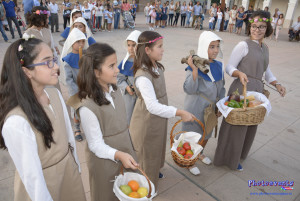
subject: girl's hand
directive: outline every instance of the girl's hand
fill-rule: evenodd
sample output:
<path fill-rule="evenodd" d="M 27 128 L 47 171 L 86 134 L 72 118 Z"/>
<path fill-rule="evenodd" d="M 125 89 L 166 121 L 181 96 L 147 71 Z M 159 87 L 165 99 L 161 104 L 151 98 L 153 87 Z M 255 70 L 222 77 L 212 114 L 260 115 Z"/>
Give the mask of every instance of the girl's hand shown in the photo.
<path fill-rule="evenodd" d="M 249 81 L 246 74 L 240 71 L 238 71 L 238 77 L 240 81 L 242 84 L 243 85 L 247 84 L 248 81 L 249 83 Z"/>
<path fill-rule="evenodd" d="M 132 96 L 133 94 L 134 96 L 134 93 L 129 85 L 128 87 L 127 85 L 126 90 L 128 93 L 128 94 Z"/>
<path fill-rule="evenodd" d="M 187 61 L 188 65 L 194 70 L 197 70 L 197 68 L 194 64 L 193 61 L 192 56 L 189 56 L 188 60 Z"/>
<path fill-rule="evenodd" d="M 277 87 L 276 88 L 278 92 L 279 92 L 282 97 L 284 97 L 286 93 L 286 88 L 282 86 L 279 84 L 275 86 Z"/>
<path fill-rule="evenodd" d="M 116 160 L 120 160 L 125 168 L 130 168 L 134 170 L 139 166 L 137 163 L 130 154 L 124 152 L 118 151 L 115 154 L 115 158 Z"/>
<path fill-rule="evenodd" d="M 60 55 L 60 51 L 59 51 L 58 47 L 55 47 L 57 54 Z"/>
<path fill-rule="evenodd" d="M 222 114 L 219 110 L 216 115 L 217 117 L 221 117 L 222 115 Z"/>
<path fill-rule="evenodd" d="M 176 115 L 176 116 L 180 116 L 183 122 L 194 121 L 194 120 L 196 117 L 192 114 L 184 110 L 177 110 Z"/>

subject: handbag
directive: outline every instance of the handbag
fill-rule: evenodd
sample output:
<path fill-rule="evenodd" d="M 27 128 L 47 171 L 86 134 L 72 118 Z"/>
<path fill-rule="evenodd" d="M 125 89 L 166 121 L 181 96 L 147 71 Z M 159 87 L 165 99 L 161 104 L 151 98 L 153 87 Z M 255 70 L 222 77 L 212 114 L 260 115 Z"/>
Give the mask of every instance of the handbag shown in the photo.
<path fill-rule="evenodd" d="M 203 98 L 210 102 L 209 106 L 207 106 L 204 110 L 204 120 L 205 130 L 207 134 L 212 132 L 214 128 L 218 125 L 218 119 L 216 115 L 216 114 L 214 107 L 212 106 L 216 104 L 214 103 L 201 93 L 199 95 Z"/>

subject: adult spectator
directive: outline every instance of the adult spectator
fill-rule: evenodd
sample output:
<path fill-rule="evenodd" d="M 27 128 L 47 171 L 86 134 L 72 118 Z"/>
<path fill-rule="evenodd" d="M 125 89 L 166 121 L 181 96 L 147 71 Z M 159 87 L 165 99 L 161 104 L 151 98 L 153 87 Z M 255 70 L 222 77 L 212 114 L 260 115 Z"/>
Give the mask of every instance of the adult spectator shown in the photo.
<path fill-rule="evenodd" d="M 124 0 L 121 6 L 122 13 L 126 11 L 129 11 L 131 8 L 130 4 L 126 1 L 128 0 Z"/>
<path fill-rule="evenodd" d="M 246 11 L 245 12 L 246 16 L 244 20 L 245 26 L 245 32 L 246 36 L 248 32 L 247 28 L 248 30 L 249 20 L 250 16 L 252 15 L 254 11 L 253 10 L 253 6 L 249 6 L 248 10 Z"/>
<path fill-rule="evenodd" d="M 244 12 L 244 7 L 241 6 L 239 9 L 238 14 L 237 12 L 237 17 L 236 17 L 237 19 L 236 23 L 237 31 L 238 32 L 236 32 L 239 36 L 241 33 L 243 22 L 246 16 Z"/>
<path fill-rule="evenodd" d="M 15 38 L 14 34 L 14 30 L 12 26 L 12 21 L 13 21 L 18 31 L 20 38 L 22 38 L 22 33 L 20 27 L 16 18 L 16 13 L 15 11 L 17 8 L 14 2 L 10 0 L 7 0 L 2 2 L 5 9 L 6 14 L 6 18 L 8 23 L 11 35 L 13 40 Z"/>
<path fill-rule="evenodd" d="M 54 25 L 56 29 L 56 32 L 59 32 L 59 25 L 58 14 L 59 8 L 57 2 L 56 4 L 56 0 L 51 0 L 50 4 L 48 5 L 51 15 L 50 14 L 51 27 L 52 34 L 54 31 Z"/>
<path fill-rule="evenodd" d="M 187 12 L 186 0 L 185 2 L 184 0 L 183 4 L 180 9 L 181 17 L 181 27 L 184 27 L 185 25 L 185 23 Z"/>
<path fill-rule="evenodd" d="M 24 15 L 26 23 L 27 24 L 26 14 L 29 12 L 31 12 L 31 11 L 34 6 L 34 1 L 32 0 L 23 0 L 22 3 L 23 8 L 24 12 Z"/>
<path fill-rule="evenodd" d="M 299 42 L 300 25 L 300 15 L 298 18 L 298 21 L 293 23 L 294 24 L 290 27 L 289 32 L 289 41 L 292 41 L 296 36 L 296 38 Z"/>
<path fill-rule="evenodd" d="M 173 21 L 173 20 L 175 9 L 174 1 L 172 0 L 171 1 L 169 7 L 168 11 L 169 9 L 169 16 L 168 25 L 171 25 L 172 27 Z"/>
<path fill-rule="evenodd" d="M 3 27 L 2 21 L 5 19 L 5 14 L 6 16 L 5 10 L 2 4 L 0 2 L 0 31 L 2 35 L 5 42 L 10 42 L 8 39 L 8 38 Z"/>
<path fill-rule="evenodd" d="M 115 0 L 113 5 L 114 17 L 114 29 L 118 29 L 120 24 L 120 18 L 121 10 L 122 2 L 120 0 L 116 0 L 116 2 Z"/>
<path fill-rule="evenodd" d="M 87 1 L 84 1 L 83 4 L 82 11 L 83 17 L 86 21 L 89 27 L 92 32 L 93 33 L 94 33 L 93 30 L 92 23 L 93 25 L 92 20 L 92 11 L 93 9 L 91 5 L 90 7 Z"/>
<path fill-rule="evenodd" d="M 62 3 L 63 7 L 63 15 L 64 25 L 63 23 L 64 30 L 66 27 L 68 22 L 69 25 L 70 23 L 70 16 L 72 9 L 72 4 L 68 1 L 70 0 L 64 0 L 63 5 Z"/>
<path fill-rule="evenodd" d="M 264 10 L 267 14 L 268 18 L 272 17 L 271 16 L 270 12 L 269 11 L 269 7 L 267 5 L 264 9 Z"/>
<path fill-rule="evenodd" d="M 209 13 L 210 17 L 212 13 L 214 17 L 215 18 L 213 26 L 213 31 L 215 29 L 215 25 L 217 21 L 217 9 L 218 11 L 217 4 L 215 3 L 213 3 L 211 9 L 210 8 Z"/>
<path fill-rule="evenodd" d="M 200 15 L 202 12 L 202 6 L 201 6 L 199 1 L 196 2 L 198 3 L 194 6 L 193 10 L 194 14 L 193 18 L 192 27 L 194 27 L 195 20 L 200 17 Z"/>

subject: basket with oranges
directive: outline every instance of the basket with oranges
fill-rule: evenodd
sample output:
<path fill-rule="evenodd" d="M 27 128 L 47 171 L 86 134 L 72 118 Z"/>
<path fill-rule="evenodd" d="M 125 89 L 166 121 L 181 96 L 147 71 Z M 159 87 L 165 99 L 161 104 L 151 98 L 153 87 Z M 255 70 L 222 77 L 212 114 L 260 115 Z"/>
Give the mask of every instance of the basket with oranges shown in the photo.
<path fill-rule="evenodd" d="M 118 199 L 122 201 L 151 201 L 154 196 L 156 196 L 155 189 L 154 185 L 140 168 L 138 168 L 142 175 L 137 173 L 129 172 L 123 173 L 123 166 L 121 169 L 121 173 L 118 177 L 117 175 L 114 185 L 113 190 Z"/>

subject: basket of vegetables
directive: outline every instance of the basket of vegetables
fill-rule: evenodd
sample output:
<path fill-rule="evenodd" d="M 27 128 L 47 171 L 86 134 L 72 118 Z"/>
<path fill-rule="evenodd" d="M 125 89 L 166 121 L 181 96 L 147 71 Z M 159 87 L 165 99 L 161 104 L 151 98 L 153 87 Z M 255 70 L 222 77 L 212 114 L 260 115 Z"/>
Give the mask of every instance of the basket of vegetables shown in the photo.
<path fill-rule="evenodd" d="M 200 154 L 200 153 L 203 148 L 200 144 L 204 141 L 205 137 L 205 128 L 203 124 L 200 120 L 196 119 L 194 119 L 202 128 L 203 132 L 202 139 L 201 134 L 193 132 L 180 131 L 176 133 L 174 132 L 175 128 L 182 120 L 177 121 L 172 128 L 170 134 L 170 144 L 172 149 L 171 154 L 174 161 L 178 166 L 186 168 L 193 166 L 199 158 Z M 175 141 L 175 137 L 179 134 L 179 139 Z"/>
<path fill-rule="evenodd" d="M 244 84 L 243 96 L 239 96 L 238 90 L 234 92 L 228 97 L 224 98 L 227 100 L 224 103 L 223 101 L 224 107 L 221 107 L 219 102 L 217 106 L 222 114 L 223 114 L 227 123 L 234 125 L 244 125 L 248 126 L 253 125 L 257 125 L 263 122 L 265 116 L 267 111 L 266 108 L 271 107 L 269 101 L 262 93 L 256 92 L 247 93 L 246 86 Z M 224 116 L 224 108 L 228 111 Z"/>

